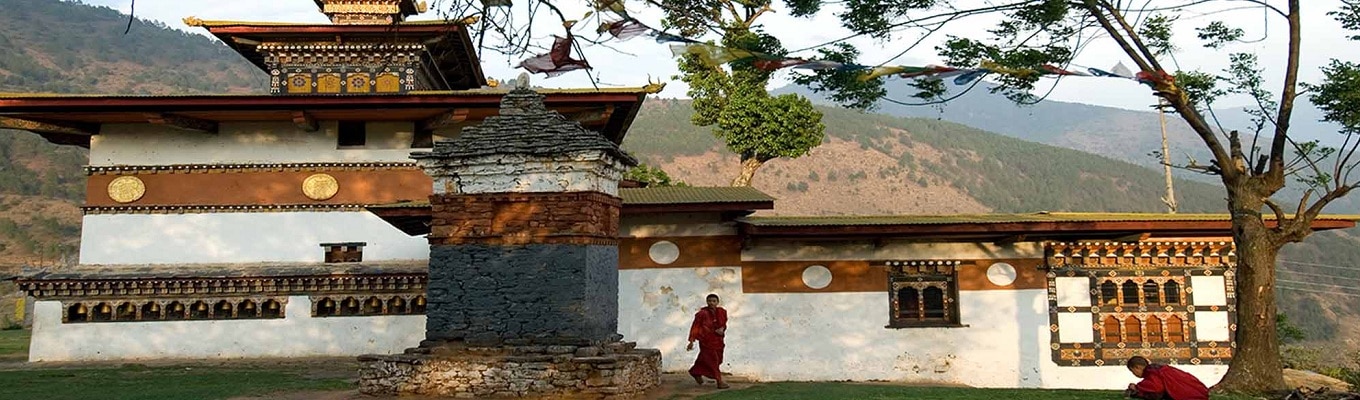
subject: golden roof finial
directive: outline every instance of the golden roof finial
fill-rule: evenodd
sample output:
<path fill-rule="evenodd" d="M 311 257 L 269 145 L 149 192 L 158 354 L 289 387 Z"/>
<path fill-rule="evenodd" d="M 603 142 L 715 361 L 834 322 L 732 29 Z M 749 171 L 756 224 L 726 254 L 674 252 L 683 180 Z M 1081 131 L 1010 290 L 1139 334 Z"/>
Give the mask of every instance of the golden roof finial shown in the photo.
<path fill-rule="evenodd" d="M 422 1 L 418 3 L 417 8 L 417 12 L 419 13 L 423 13 L 427 11 L 428 10 L 428 6 L 426 2 Z"/>
<path fill-rule="evenodd" d="M 204 21 L 194 16 L 190 16 L 182 19 L 182 22 L 188 26 L 195 27 L 199 27 L 204 26 Z"/>
<path fill-rule="evenodd" d="M 643 87 L 644 92 L 651 94 L 655 94 L 660 92 L 666 87 L 666 83 L 659 78 L 656 82 L 652 82 L 650 75 L 648 75 L 648 84 Z"/>
<path fill-rule="evenodd" d="M 471 25 L 476 24 L 479 20 L 479 15 L 471 15 L 473 16 L 468 16 L 459 21 L 460 24 L 465 25 Z"/>

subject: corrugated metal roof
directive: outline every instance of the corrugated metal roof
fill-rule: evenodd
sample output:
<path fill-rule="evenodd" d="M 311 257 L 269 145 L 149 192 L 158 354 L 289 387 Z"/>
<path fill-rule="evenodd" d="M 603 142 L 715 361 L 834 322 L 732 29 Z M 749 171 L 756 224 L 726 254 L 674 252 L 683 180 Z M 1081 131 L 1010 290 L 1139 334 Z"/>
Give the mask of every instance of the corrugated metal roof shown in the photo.
<path fill-rule="evenodd" d="M 1229 214 L 1175 214 L 1153 213 L 1084 213 L 1062 212 L 1041 212 L 1028 214 L 983 214 L 848 216 L 790 217 L 746 217 L 740 221 L 755 226 L 847 226 L 981 224 L 1052 222 L 1178 222 L 1201 221 L 1230 221 Z M 1360 215 L 1320 215 L 1317 220 L 1331 220 L 1360 221 Z M 1267 214 L 1266 219 L 1274 219 L 1273 215 Z"/>
<path fill-rule="evenodd" d="M 619 190 L 624 204 L 678 204 L 711 203 L 766 202 L 775 200 L 774 198 L 751 187 L 659 187 L 655 188 L 623 188 Z"/>
<path fill-rule="evenodd" d="M 656 188 L 622 188 L 619 193 L 624 205 L 653 205 L 686 204 L 761 202 L 775 201 L 775 199 L 758 190 L 748 187 L 660 187 Z M 430 203 L 426 201 L 408 201 L 396 203 L 368 206 L 371 209 L 387 209 L 420 208 L 430 207 Z"/>

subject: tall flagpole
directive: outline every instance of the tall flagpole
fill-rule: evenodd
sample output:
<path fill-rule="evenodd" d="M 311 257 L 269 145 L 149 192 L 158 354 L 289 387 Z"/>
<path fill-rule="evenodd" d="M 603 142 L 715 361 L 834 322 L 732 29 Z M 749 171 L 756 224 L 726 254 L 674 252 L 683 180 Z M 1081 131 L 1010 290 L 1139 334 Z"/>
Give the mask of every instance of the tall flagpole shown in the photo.
<path fill-rule="evenodd" d="M 1163 203 L 1168 207 L 1169 213 L 1174 214 L 1178 212 L 1178 206 L 1175 198 L 1172 173 L 1170 162 L 1166 120 L 1165 113 L 1165 101 L 1159 98 L 1158 110 L 1161 127 L 1161 159 L 1164 169 L 1166 189 L 1166 196 L 1162 198 Z"/>

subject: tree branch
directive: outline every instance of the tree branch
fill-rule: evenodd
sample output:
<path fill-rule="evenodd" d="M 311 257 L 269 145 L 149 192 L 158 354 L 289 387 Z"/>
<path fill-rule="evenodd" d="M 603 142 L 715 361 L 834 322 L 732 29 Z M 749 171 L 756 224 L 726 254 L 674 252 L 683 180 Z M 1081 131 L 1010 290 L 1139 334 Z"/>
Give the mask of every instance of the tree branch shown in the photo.
<path fill-rule="evenodd" d="M 1305 160 L 1316 176 L 1321 176 L 1322 171 L 1315 162 L 1308 156 L 1308 152 L 1306 152 L 1291 138 L 1286 138 L 1288 142 L 1292 145 L 1299 154 L 1301 158 Z M 1330 187 L 1324 185 L 1323 189 L 1332 190 Z"/>
<path fill-rule="evenodd" d="M 1266 175 L 1268 184 L 1276 190 L 1284 186 L 1284 151 L 1296 94 L 1300 61 L 1301 31 L 1299 6 L 1300 0 L 1288 0 L 1290 13 L 1287 15 L 1289 30 L 1288 58 L 1279 108 L 1276 114 L 1276 125 L 1270 153 L 1270 168 Z"/>
<path fill-rule="evenodd" d="M 1277 223 L 1277 228 L 1282 228 L 1286 220 L 1286 216 L 1281 206 L 1270 198 L 1263 199 L 1265 205 L 1269 207 L 1272 211 L 1276 217 Z"/>
<path fill-rule="evenodd" d="M 768 2 L 767 3 L 748 18 L 745 21 L 745 26 L 748 28 L 753 25 L 754 21 L 764 13 L 773 11 Z"/>
<path fill-rule="evenodd" d="M 1127 33 L 1129 38 L 1147 61 L 1151 69 L 1145 68 L 1144 70 L 1148 72 L 1160 72 L 1164 70 L 1160 64 L 1156 59 L 1154 53 L 1144 44 L 1133 26 L 1129 25 L 1121 13 L 1108 2 L 1103 2 L 1111 15 Z"/>
<path fill-rule="evenodd" d="M 1356 147 L 1360 144 L 1360 139 L 1354 142 L 1350 141 L 1356 136 L 1352 134 L 1348 134 L 1340 149 L 1346 154 L 1338 156 L 1334 168 L 1334 178 L 1338 187 L 1344 185 L 1348 180 L 1348 176 L 1343 175 L 1342 167 L 1349 164 L 1351 158 L 1356 151 Z M 1346 146 L 1350 146 L 1349 150 Z"/>

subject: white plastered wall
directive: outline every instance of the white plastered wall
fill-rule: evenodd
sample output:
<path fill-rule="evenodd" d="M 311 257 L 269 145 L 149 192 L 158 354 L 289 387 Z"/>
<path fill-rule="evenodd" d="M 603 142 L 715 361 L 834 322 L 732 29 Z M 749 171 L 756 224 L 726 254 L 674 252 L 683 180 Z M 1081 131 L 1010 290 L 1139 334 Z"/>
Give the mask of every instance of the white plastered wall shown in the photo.
<path fill-rule="evenodd" d="M 303 357 L 312 356 L 351 356 L 363 354 L 392 354 L 417 345 L 424 336 L 425 316 L 418 315 L 311 318 L 310 302 L 307 296 L 289 296 L 284 319 L 85 323 L 67 324 L 61 322 L 62 307 L 59 301 L 40 301 L 35 304 L 33 331 L 29 354 L 29 361 L 75 361 L 198 358 Z"/>
<path fill-rule="evenodd" d="M 151 124 L 104 124 L 99 135 L 92 136 L 89 160 L 90 166 L 134 165 L 225 164 L 335 162 L 414 162 L 409 157 L 414 125 L 410 122 L 368 122 L 365 149 L 337 149 L 338 123 L 334 121 L 320 121 L 318 131 L 307 132 L 290 123 L 262 122 L 221 122 L 218 134 L 204 134 Z"/>
<path fill-rule="evenodd" d="M 366 242 L 363 252 L 364 261 L 428 259 L 429 247 L 425 238 L 409 236 L 369 212 L 363 211 L 317 212 L 202 213 L 198 214 L 96 214 L 83 216 L 80 260 L 82 264 L 240 263 L 259 262 L 324 262 L 324 251 L 320 243 L 347 242 Z"/>
<path fill-rule="evenodd" d="M 1052 361 L 1046 289 L 962 291 L 958 297 L 962 328 L 887 329 L 889 301 L 888 292 L 824 293 L 742 293 L 740 266 L 697 268 L 627 269 L 620 271 L 620 330 L 625 338 L 662 351 L 664 371 L 679 372 L 687 370 L 698 353 L 684 351 L 690 322 L 708 292 L 720 295 L 730 318 L 724 369 L 730 373 L 763 381 L 882 380 L 967 385 L 981 387 L 1120 389 L 1137 380 L 1121 366 L 1091 367 L 1060 366 Z M 957 259 L 1033 257 L 1043 253 L 1037 243 L 1021 243 L 1007 247 L 972 244 L 887 243 L 883 245 L 773 242 L 760 243 L 743 253 L 743 260 L 914 259 Z M 1226 366 L 1181 366 L 1208 384 L 1216 383 Z"/>

